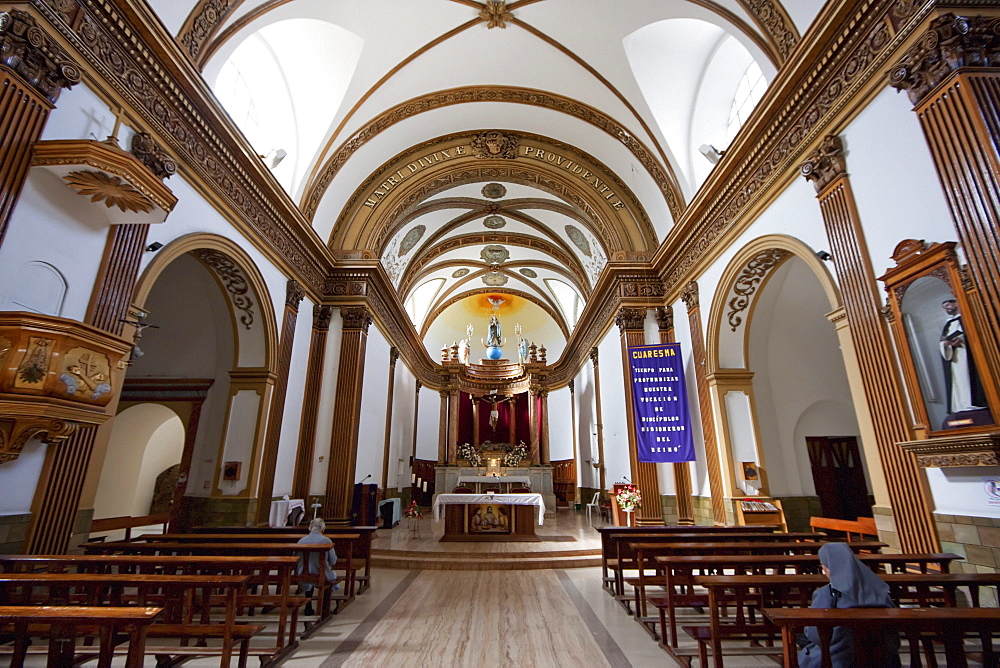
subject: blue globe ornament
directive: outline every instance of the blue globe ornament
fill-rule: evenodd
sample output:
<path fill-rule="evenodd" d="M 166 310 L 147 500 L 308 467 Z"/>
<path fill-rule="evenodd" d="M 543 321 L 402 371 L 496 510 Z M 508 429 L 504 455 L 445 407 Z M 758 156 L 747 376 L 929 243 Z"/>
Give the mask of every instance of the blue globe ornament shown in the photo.
<path fill-rule="evenodd" d="M 488 359 L 493 360 L 498 360 L 502 358 L 503 354 L 502 349 L 498 346 L 489 346 L 486 350 L 486 354 Z"/>

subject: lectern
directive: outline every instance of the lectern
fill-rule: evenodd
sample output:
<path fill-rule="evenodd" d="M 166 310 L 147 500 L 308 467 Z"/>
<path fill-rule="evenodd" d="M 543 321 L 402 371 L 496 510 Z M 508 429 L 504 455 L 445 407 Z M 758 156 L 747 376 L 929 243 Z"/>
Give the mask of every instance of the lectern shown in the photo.
<path fill-rule="evenodd" d="M 379 492 L 378 484 L 371 484 L 357 483 L 354 487 L 351 515 L 352 525 L 357 526 L 375 526 L 376 522 Z"/>

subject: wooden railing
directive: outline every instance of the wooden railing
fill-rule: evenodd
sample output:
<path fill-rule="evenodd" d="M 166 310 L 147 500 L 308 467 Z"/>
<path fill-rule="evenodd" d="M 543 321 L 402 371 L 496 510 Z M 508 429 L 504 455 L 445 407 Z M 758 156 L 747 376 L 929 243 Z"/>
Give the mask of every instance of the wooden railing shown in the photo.
<path fill-rule="evenodd" d="M 167 532 L 167 525 L 169 521 L 169 513 L 151 515 L 135 517 L 125 516 L 97 519 L 93 520 L 90 529 L 90 533 L 95 533 L 125 529 L 125 540 L 131 540 L 131 528 L 148 526 L 158 524 L 163 524 L 163 531 Z"/>

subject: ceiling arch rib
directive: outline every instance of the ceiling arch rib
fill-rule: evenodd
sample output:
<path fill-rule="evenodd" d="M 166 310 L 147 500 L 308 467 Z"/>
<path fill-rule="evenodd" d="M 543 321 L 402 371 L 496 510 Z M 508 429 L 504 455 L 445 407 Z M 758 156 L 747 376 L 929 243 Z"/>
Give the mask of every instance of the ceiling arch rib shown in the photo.
<path fill-rule="evenodd" d="M 505 274 L 512 277 L 529 289 L 519 289 L 506 284 L 502 286 L 491 286 L 462 289 L 462 286 L 480 278 L 492 270 L 486 269 L 470 275 L 459 282 L 450 286 L 446 286 L 438 292 L 435 301 L 439 303 L 444 303 L 449 300 L 451 296 L 462 298 L 477 294 L 484 294 L 482 290 L 497 292 L 516 292 L 543 308 L 548 307 L 546 312 L 564 315 L 562 326 L 568 332 L 573 323 L 569 323 L 551 294 L 551 291 L 542 290 L 540 286 L 508 271 L 500 270 Z M 429 326 L 431 321 L 427 320 L 424 326 Z"/>
<path fill-rule="evenodd" d="M 405 301 L 413 287 L 421 283 L 438 272 L 453 268 L 469 268 L 475 265 L 477 272 L 480 268 L 485 271 L 489 266 L 486 262 L 457 259 L 448 259 L 431 265 L 416 273 L 409 274 L 399 288 L 399 293 Z M 523 261 L 510 261 L 503 264 L 506 269 L 535 268 L 551 272 L 560 276 L 580 294 L 582 298 L 586 299 L 590 293 L 588 286 L 579 284 L 576 277 L 563 266 L 553 263 L 537 260 L 525 260 Z M 472 277 L 471 271 L 467 276 Z"/>
<path fill-rule="evenodd" d="M 499 181 L 526 185 L 551 194 L 579 209 L 611 253 L 643 260 L 657 245 L 657 235 L 644 209 L 627 185 L 603 165 L 581 151 L 532 135 L 507 134 L 517 145 L 517 151 L 511 159 L 480 158 L 472 144 L 478 133 L 453 135 L 423 144 L 392 159 L 371 175 L 350 196 L 334 224 L 329 243 L 330 249 L 364 249 L 382 253 L 399 221 L 410 215 L 416 207 L 436 194 L 463 184 Z"/>
<path fill-rule="evenodd" d="M 458 104 L 489 102 L 503 102 L 548 108 L 582 120 L 614 138 L 628 149 L 657 185 L 674 219 L 680 218 L 685 205 L 680 185 L 670 165 L 662 166 L 651 151 L 624 126 L 606 114 L 578 100 L 540 90 L 509 86 L 477 86 L 456 88 L 439 91 L 405 101 L 385 111 L 345 140 L 326 162 L 315 178 L 307 184 L 301 204 L 304 213 L 309 219 L 315 215 L 319 202 L 341 168 L 358 149 L 387 128 L 415 115 Z"/>

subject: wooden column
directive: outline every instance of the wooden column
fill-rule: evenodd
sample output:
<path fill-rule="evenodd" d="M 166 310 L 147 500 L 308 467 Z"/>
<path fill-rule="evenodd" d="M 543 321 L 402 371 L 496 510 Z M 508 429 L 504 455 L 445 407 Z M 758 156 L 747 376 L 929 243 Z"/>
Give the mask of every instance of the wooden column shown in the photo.
<path fill-rule="evenodd" d="M 448 435 L 449 431 L 448 426 L 448 420 L 449 392 L 446 390 L 439 390 L 440 402 L 439 427 L 438 462 L 439 466 L 448 464 Z"/>
<path fill-rule="evenodd" d="M 327 485 L 323 511 L 325 517 L 340 525 L 349 524 L 357 456 L 358 438 L 361 421 L 361 405 L 368 329 L 373 320 L 367 307 L 341 307 L 343 330 L 339 360 L 339 367 L 333 416 L 333 428 L 328 461 Z"/>
<path fill-rule="evenodd" d="M 479 424 L 479 419 L 480 401 L 475 397 L 471 397 L 472 409 L 473 431 L 473 446 L 478 447 L 481 442 Z"/>
<path fill-rule="evenodd" d="M 453 465 L 457 464 L 457 445 L 459 426 L 460 390 L 456 388 L 449 390 L 448 410 L 447 465 Z"/>
<path fill-rule="evenodd" d="M 540 388 L 536 386 L 529 388 L 528 396 L 529 404 L 528 408 L 529 428 L 529 450 L 532 464 L 537 465 L 541 463 L 538 422 L 538 395 Z M 511 421 L 513 424 L 513 414 Z"/>
<path fill-rule="evenodd" d="M 857 353 L 863 387 L 888 488 L 888 492 L 900 539 L 900 548 L 905 552 L 937 552 L 939 546 L 927 500 L 929 496 L 923 474 L 917 466 L 913 455 L 900 449 L 897 444 L 913 438 L 908 422 L 905 394 L 894 362 L 894 354 L 889 333 L 881 311 L 879 292 L 847 171 L 841 140 L 835 136 L 828 136 L 802 166 L 802 172 L 816 187 L 852 339 Z"/>
<path fill-rule="evenodd" d="M 327 338 L 333 311 L 331 307 L 315 304 L 313 308 L 313 323 L 303 399 L 303 403 L 292 490 L 293 498 L 307 499 L 309 495 L 315 454 L 315 444 Z"/>
<path fill-rule="evenodd" d="M 997 17 L 968 17 L 945 14 L 931 21 L 923 37 L 890 72 L 890 85 L 907 92 L 922 126 L 946 196 L 974 289 L 967 292 L 981 337 L 983 349 L 994 379 L 1000 377 L 1000 261 L 1000 130 L 1000 33 L 996 28 Z"/>
<path fill-rule="evenodd" d="M 256 520 L 258 524 L 268 522 L 281 433 L 290 366 L 293 349 L 299 306 L 305 294 L 303 287 L 296 281 L 291 279 L 286 282 L 286 298 L 278 347 L 277 368 L 277 375 L 272 393 L 267 422 L 261 468 Z"/>
<path fill-rule="evenodd" d="M 692 488 L 689 462 L 678 462 L 673 464 L 678 520 L 678 525 L 694 525 L 692 495 Z M 676 340 L 674 332 L 673 309 L 669 306 L 657 308 L 655 312 L 659 331 L 660 343 L 674 343 Z"/>
<path fill-rule="evenodd" d="M 417 436 L 419 424 L 419 393 L 422 388 L 422 384 L 420 380 L 415 380 L 414 403 L 414 411 L 412 435 L 411 452 L 410 457 L 411 461 L 410 463 L 412 468 L 413 462 L 416 457 L 417 441 Z"/>
<path fill-rule="evenodd" d="M 540 463 L 545 466 L 551 466 L 549 436 L 548 403 L 548 389 L 542 389 L 539 393 L 541 399 L 540 414 L 538 418 L 540 421 L 539 430 L 540 448 Z"/>
<path fill-rule="evenodd" d="M 706 455 L 706 462 L 710 487 L 713 522 L 717 525 L 726 525 L 725 503 L 717 439 L 709 385 L 706 373 L 706 356 L 703 329 L 700 314 L 698 285 L 693 280 L 684 287 L 681 296 L 687 309 L 691 340 L 693 362 L 695 370 L 700 412 Z"/>
<path fill-rule="evenodd" d="M 575 469 L 576 475 L 574 479 L 574 498 L 576 502 L 580 502 L 581 497 L 580 492 L 581 477 L 579 472 L 582 468 L 583 463 L 580 458 L 578 438 L 578 431 L 575 390 L 575 383 L 574 379 L 569 379 L 568 386 L 571 397 L 571 425 L 572 447 L 572 456 L 573 460 L 576 464 Z"/>
<path fill-rule="evenodd" d="M 590 350 L 589 356 L 593 366 L 595 390 L 595 412 L 597 435 L 597 439 L 599 466 L 599 482 L 600 490 L 604 491 L 608 490 L 606 479 L 606 471 L 603 432 L 601 392 L 601 388 L 599 368 L 599 349 L 595 347 Z"/>
<path fill-rule="evenodd" d="M 621 343 L 629 453 L 632 484 L 640 490 L 642 498 L 642 504 L 635 514 L 636 525 L 663 525 L 663 519 L 659 488 L 657 464 L 649 462 L 640 462 L 638 458 L 634 403 L 627 348 L 646 344 L 644 328 L 647 308 L 620 308 L 615 320 L 620 332 Z"/>
<path fill-rule="evenodd" d="M 393 409 L 394 387 L 396 365 L 399 355 L 397 347 L 390 347 L 390 365 L 387 392 L 387 403 L 384 430 L 383 465 L 382 464 L 381 487 L 384 490 L 388 488 L 388 473 L 391 437 L 391 433 Z"/>
<path fill-rule="evenodd" d="M 26 180 L 31 164 L 32 146 L 40 137 L 50 112 L 54 108 L 62 89 L 71 87 L 80 81 L 81 71 L 62 49 L 46 35 L 28 13 L 18 10 L 0 13 L 0 88 L 0 163 L 3 167 L 0 171 L 0 245 L 3 240 L 10 218 Z"/>

